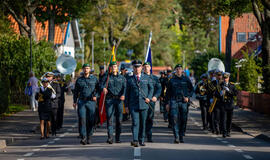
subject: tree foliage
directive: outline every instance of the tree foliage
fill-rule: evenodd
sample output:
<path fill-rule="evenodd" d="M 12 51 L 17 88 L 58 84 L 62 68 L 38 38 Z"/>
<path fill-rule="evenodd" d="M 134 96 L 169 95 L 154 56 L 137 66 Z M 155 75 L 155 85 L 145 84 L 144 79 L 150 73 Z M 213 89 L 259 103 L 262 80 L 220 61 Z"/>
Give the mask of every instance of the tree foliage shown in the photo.
<path fill-rule="evenodd" d="M 29 42 L 28 38 L 23 37 L 19 38 L 15 35 L 1 35 L 0 38 L 0 82 L 6 87 L 0 88 L 0 92 L 6 94 L 1 94 L 1 96 L 4 96 L 6 101 L 12 101 L 12 103 L 26 103 L 25 98 L 23 95 L 25 86 L 28 79 L 28 73 L 30 69 L 30 55 Z M 46 72 L 52 70 L 55 66 L 55 52 L 51 47 L 50 43 L 43 41 L 38 42 L 33 42 L 33 52 L 32 50 L 33 57 L 33 70 L 38 78 L 39 77 Z"/>

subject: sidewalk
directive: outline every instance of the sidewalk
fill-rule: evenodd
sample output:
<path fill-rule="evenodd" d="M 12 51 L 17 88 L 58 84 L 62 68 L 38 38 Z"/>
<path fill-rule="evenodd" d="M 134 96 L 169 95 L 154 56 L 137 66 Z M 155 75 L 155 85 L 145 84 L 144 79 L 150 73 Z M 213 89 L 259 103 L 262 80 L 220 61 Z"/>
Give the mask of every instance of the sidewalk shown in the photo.
<path fill-rule="evenodd" d="M 36 112 L 30 110 L 27 110 L 20 112 L 13 115 L 9 117 L 7 117 L 3 120 L 0 120 L 0 149 L 2 149 L 6 147 L 6 145 L 18 140 L 24 140 L 32 138 L 37 138 L 40 136 L 39 129 L 39 119 L 37 110 Z M 66 95 L 65 109 L 64 118 L 69 115 L 72 113 L 66 111 L 72 109 L 72 96 L 70 95 Z"/>
<path fill-rule="evenodd" d="M 248 134 L 256 138 L 262 139 L 266 141 L 270 142 L 270 116 L 261 114 L 253 111 L 240 108 L 234 109 L 233 126 L 239 129 L 244 133 Z"/>
<path fill-rule="evenodd" d="M 255 138 L 257 138 L 270 142 L 270 116 L 261 114 L 253 111 L 251 110 L 244 109 L 237 107 L 234 111 L 233 120 L 232 122 L 233 128 L 244 133 L 254 137 Z M 199 107 L 199 101 L 194 98 L 192 98 L 192 99 L 194 106 Z"/>

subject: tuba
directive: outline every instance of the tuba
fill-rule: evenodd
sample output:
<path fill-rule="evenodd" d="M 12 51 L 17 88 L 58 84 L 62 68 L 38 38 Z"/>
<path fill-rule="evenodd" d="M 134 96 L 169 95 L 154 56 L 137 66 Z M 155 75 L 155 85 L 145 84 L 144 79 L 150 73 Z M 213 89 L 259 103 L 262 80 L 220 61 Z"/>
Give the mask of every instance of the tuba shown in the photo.
<path fill-rule="evenodd" d="M 67 74 L 72 74 L 72 72 L 74 72 L 76 68 L 77 64 L 75 59 L 71 56 L 64 54 L 60 54 L 62 55 L 58 57 L 56 61 L 56 66 L 58 71 L 61 73 L 66 75 Z"/>
<path fill-rule="evenodd" d="M 225 67 L 223 63 L 220 59 L 216 58 L 212 58 L 208 63 L 208 71 L 212 70 L 216 70 L 217 69 L 223 72 L 225 71 Z M 211 104 L 209 108 L 209 111 L 207 111 L 211 113 L 213 110 L 215 106 L 217 101 L 217 97 L 214 96 L 213 98 L 213 102 Z M 220 89 L 220 84 L 217 84 L 217 88 L 213 88 L 215 87 L 211 85 L 213 84 L 210 85 L 211 91 L 215 92 L 214 91 L 217 89 L 220 93 L 221 87 Z"/>

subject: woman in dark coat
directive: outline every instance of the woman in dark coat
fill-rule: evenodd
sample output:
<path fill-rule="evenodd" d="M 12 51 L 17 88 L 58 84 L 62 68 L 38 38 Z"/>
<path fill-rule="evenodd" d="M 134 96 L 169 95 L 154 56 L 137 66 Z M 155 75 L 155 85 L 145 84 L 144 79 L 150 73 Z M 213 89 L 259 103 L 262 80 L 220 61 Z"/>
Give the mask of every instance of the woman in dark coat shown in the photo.
<path fill-rule="evenodd" d="M 39 91 L 37 95 L 36 94 L 36 98 L 38 101 L 38 110 L 40 121 L 40 129 L 41 135 L 40 139 L 49 138 L 49 133 L 51 125 L 52 107 L 51 100 L 52 96 L 56 96 L 53 93 L 52 89 L 48 87 L 49 83 L 49 81 L 47 78 L 43 78 L 42 81 L 42 85 L 39 89 Z M 45 125 L 46 122 L 46 135 L 44 135 Z"/>

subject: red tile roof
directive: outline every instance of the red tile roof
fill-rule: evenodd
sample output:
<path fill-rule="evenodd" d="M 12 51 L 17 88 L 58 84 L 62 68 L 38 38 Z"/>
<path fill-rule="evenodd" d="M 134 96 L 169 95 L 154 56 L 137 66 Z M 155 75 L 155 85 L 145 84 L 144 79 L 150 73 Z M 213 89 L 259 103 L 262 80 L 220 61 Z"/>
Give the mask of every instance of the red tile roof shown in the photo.
<path fill-rule="evenodd" d="M 37 39 L 38 41 L 43 40 L 43 39 L 48 40 L 48 21 L 44 22 L 44 26 L 42 26 L 42 23 L 36 21 L 35 25 L 36 27 L 36 31 Z M 62 44 L 64 40 L 65 35 L 67 27 L 67 23 L 65 23 L 64 33 L 61 29 L 59 24 L 55 26 L 55 31 L 54 44 Z M 9 16 L 9 20 L 11 21 L 12 25 L 11 27 L 14 29 L 15 33 L 20 34 L 19 27 L 18 23 L 15 20 L 12 16 Z M 26 23 L 26 19 L 25 17 L 24 23 Z"/>

